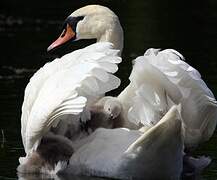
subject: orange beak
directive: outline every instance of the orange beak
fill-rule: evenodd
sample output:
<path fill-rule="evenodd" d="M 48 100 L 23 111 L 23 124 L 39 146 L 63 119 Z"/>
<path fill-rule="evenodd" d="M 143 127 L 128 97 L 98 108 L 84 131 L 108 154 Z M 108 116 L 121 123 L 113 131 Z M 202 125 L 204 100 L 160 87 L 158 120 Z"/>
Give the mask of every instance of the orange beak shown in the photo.
<path fill-rule="evenodd" d="M 73 38 L 75 38 L 76 33 L 73 31 L 71 27 L 67 24 L 67 26 L 63 31 L 57 40 L 52 43 L 47 49 L 47 51 L 49 51 L 63 44 Z"/>

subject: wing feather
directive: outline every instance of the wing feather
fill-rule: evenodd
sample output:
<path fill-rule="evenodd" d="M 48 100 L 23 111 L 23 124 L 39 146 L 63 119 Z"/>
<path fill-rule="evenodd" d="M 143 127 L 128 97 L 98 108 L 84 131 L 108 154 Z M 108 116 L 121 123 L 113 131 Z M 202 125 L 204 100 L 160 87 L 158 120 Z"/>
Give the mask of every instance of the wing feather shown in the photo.
<path fill-rule="evenodd" d="M 129 121 L 137 124 L 141 123 L 147 126 L 152 126 L 152 122 L 156 123 L 164 112 L 167 111 L 172 104 L 177 104 L 181 103 L 182 107 L 181 113 L 185 129 L 185 144 L 188 146 L 193 146 L 210 138 L 213 133 L 216 126 L 217 116 L 217 104 L 214 95 L 201 78 L 201 74 L 194 68 L 185 62 L 183 56 L 178 52 L 172 49 L 169 49 L 161 51 L 158 49 L 148 49 L 144 55 L 136 59 L 134 65 L 130 78 L 130 84 L 119 96 L 119 98 L 125 106 L 125 117 L 127 117 Z"/>
<path fill-rule="evenodd" d="M 120 80 L 111 73 L 117 72 L 117 64 L 121 62 L 121 58 L 117 56 L 118 51 L 112 49 L 112 43 L 98 43 L 76 51 L 66 55 L 61 58 L 48 63 L 34 74 L 26 88 L 22 110 L 21 122 L 23 143 L 25 148 L 26 153 L 37 147 L 38 142 L 43 135 L 45 133 L 49 130 L 51 126 L 56 125 L 61 118 L 60 117 L 67 114 L 79 115 L 83 121 L 90 116 L 86 108 L 92 102 L 96 101 L 99 97 L 107 92 L 116 88 L 120 85 Z"/>

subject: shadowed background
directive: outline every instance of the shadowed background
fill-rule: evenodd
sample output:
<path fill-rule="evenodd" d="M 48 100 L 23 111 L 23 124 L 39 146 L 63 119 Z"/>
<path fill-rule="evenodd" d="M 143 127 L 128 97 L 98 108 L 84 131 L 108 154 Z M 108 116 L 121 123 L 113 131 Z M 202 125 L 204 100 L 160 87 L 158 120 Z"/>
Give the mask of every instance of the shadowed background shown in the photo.
<path fill-rule="evenodd" d="M 94 0 L 68 0 L 62 1 L 54 0 L 50 1 L 40 0 L 35 1 L 19 0 L 1 0 L 0 5 L 0 111 L 0 178 L 16 178 L 16 167 L 18 164 L 18 157 L 24 154 L 22 146 L 20 131 L 20 122 L 21 108 L 25 86 L 31 76 L 36 70 L 47 62 L 66 53 L 79 48 L 84 47 L 94 42 L 94 40 L 86 41 L 83 40 L 72 43 L 68 43 L 55 51 L 49 54 L 45 51 L 52 41 L 56 39 L 60 32 L 64 19 L 75 10 L 85 5 L 92 4 L 99 4 L 104 5 L 112 9 L 119 17 L 124 30 L 125 41 L 123 55 L 123 62 L 117 75 L 122 79 L 122 86 L 111 94 L 116 95 L 128 84 L 128 79 L 131 69 L 131 61 L 136 57 L 143 54 L 147 48 L 151 47 L 158 48 L 173 48 L 177 50 L 185 56 L 187 62 L 199 70 L 203 78 L 213 92 L 217 97 L 217 0 L 208 0 L 201 2 L 194 0 L 187 2 L 182 1 L 166 0 L 162 1 L 158 0 Z M 215 133 L 212 139 L 198 150 L 196 154 L 203 154 L 211 156 L 213 162 L 209 167 L 202 175 L 203 179 L 217 179 L 217 155 L 216 151 L 217 135 Z"/>

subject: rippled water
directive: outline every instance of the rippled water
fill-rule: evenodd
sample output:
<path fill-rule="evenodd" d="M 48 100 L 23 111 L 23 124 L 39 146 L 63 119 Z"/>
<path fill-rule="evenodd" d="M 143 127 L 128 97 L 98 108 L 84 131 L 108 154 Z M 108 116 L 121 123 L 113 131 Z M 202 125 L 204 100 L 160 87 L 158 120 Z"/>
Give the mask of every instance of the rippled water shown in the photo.
<path fill-rule="evenodd" d="M 46 48 L 57 36 L 62 23 L 66 16 L 79 7 L 88 4 L 96 3 L 108 6 L 118 14 L 125 32 L 125 46 L 123 54 L 123 61 L 118 74 L 123 80 L 122 86 L 117 90 L 112 93 L 117 95 L 126 85 L 131 68 L 131 60 L 137 56 L 143 54 L 146 49 L 150 47 L 161 48 L 173 48 L 178 50 L 186 57 L 186 61 L 198 69 L 213 92 L 217 96 L 217 53 L 216 49 L 217 41 L 217 2 L 213 0 L 208 0 L 201 3 L 197 1 L 181 2 L 175 2 L 171 0 L 164 1 L 150 0 L 142 1 L 144 0 L 132 1 L 123 0 L 77 1 L 59 1 L 55 0 L 48 2 L 40 0 L 31 2 L 27 1 L 19 1 L 19 5 L 15 0 L 1 1 L 0 16 L 0 106 L 0 179 L 17 179 L 16 168 L 18 164 L 18 157 L 24 154 L 21 141 L 20 132 L 20 119 L 23 96 L 24 89 L 30 77 L 40 66 L 56 57 L 71 51 L 75 49 L 83 47 L 93 42 L 80 41 L 66 45 L 51 54 L 46 54 Z M 217 155 L 216 151 L 217 137 L 217 133 L 215 133 L 211 140 L 198 149 L 196 154 L 200 155 L 204 154 L 209 156 L 213 159 L 212 163 L 202 175 L 200 179 L 217 179 Z M 28 177 L 25 179 L 39 179 L 39 177 Z M 86 179 L 83 177 L 73 177 L 73 179 Z M 67 180 L 67 177 L 62 178 Z"/>

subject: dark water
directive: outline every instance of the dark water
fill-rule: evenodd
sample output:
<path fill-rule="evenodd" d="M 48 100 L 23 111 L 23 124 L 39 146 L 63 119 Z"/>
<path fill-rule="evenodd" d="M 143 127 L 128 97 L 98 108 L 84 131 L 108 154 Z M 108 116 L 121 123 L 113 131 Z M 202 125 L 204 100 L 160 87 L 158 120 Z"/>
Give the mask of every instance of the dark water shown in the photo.
<path fill-rule="evenodd" d="M 213 0 L 207 0 L 202 2 L 196 1 L 190 1 L 186 2 L 170 0 L 159 1 L 155 0 L 140 0 L 134 1 L 120 0 L 78 1 L 74 0 L 60 1 L 55 0 L 49 1 L 29 1 L 1 0 L 0 5 L 0 107 L 0 179 L 17 179 L 16 168 L 18 164 L 18 157 L 24 154 L 21 141 L 20 132 L 20 119 L 23 96 L 24 89 L 30 77 L 40 66 L 56 57 L 78 48 L 83 47 L 92 42 L 82 41 L 68 44 L 51 54 L 46 54 L 46 49 L 51 42 L 57 37 L 63 20 L 74 10 L 85 5 L 95 3 L 105 5 L 111 8 L 119 17 L 125 33 L 125 45 L 123 55 L 123 61 L 118 74 L 123 80 L 122 86 L 113 94 L 118 94 L 126 85 L 131 68 L 131 60 L 137 56 L 143 54 L 146 49 L 150 47 L 161 48 L 173 48 L 179 51 L 186 57 L 186 61 L 192 65 L 200 71 L 204 79 L 217 97 L 217 1 Z M 217 133 L 215 133 L 209 142 L 205 144 L 197 150 L 196 154 L 200 155 L 204 154 L 209 156 L 213 159 L 212 163 L 201 176 L 201 179 L 217 179 Z M 29 177 L 26 179 L 40 179 L 37 177 Z M 68 179 L 86 179 L 84 178 L 74 177 Z"/>

